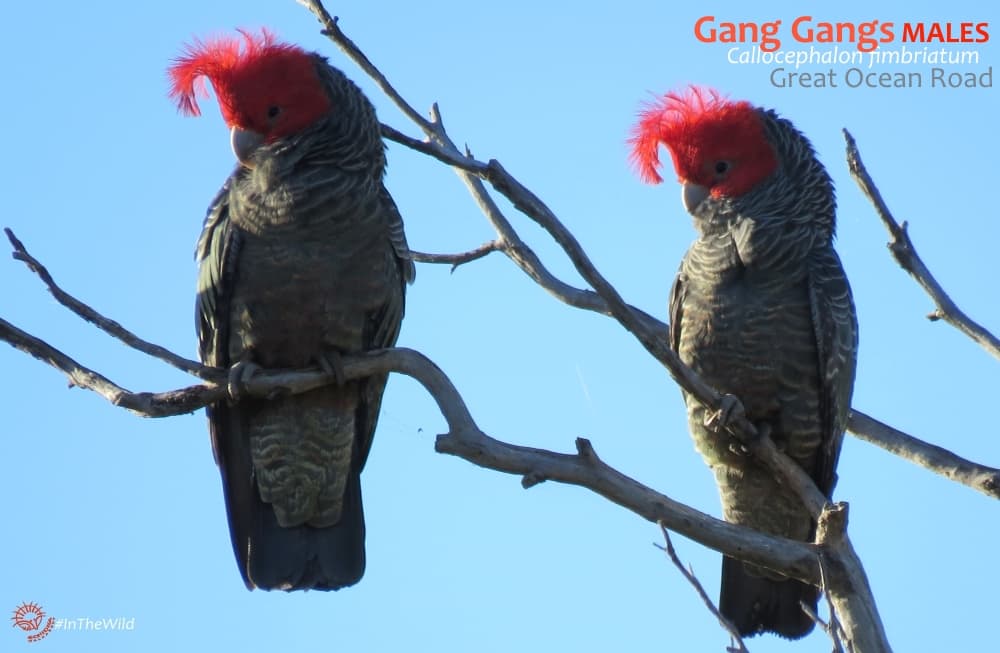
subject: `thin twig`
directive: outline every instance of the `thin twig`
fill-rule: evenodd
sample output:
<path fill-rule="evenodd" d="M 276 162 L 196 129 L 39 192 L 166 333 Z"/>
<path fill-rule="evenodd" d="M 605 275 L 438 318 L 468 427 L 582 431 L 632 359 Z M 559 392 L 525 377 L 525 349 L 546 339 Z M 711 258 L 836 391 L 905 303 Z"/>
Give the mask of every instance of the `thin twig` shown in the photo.
<path fill-rule="evenodd" d="M 847 145 L 847 161 L 851 173 L 865 195 L 873 204 L 880 218 L 889 232 L 891 238 L 888 246 L 898 264 L 915 279 L 936 304 L 936 310 L 927 317 L 933 320 L 944 320 L 968 336 L 996 358 L 1000 359 L 1000 340 L 984 327 L 973 320 L 958 307 L 930 272 L 916 251 L 907 231 L 906 221 L 901 224 L 896 221 L 863 163 L 854 138 L 845 128 L 843 132 Z"/>
<path fill-rule="evenodd" d="M 737 648 L 730 647 L 726 650 L 742 653 L 749 653 L 738 630 L 732 622 L 722 615 L 720 611 L 705 591 L 703 586 L 694 574 L 693 570 L 687 569 L 679 558 L 672 544 L 668 529 L 663 523 L 658 522 L 665 542 L 665 546 L 653 545 L 665 551 L 674 565 L 694 588 L 704 604 L 717 619 L 722 627 L 728 632 L 733 641 L 737 644 Z"/>
<path fill-rule="evenodd" d="M 424 128 L 430 128 L 433 123 L 422 116 L 398 94 L 381 72 L 374 66 L 363 52 L 340 29 L 337 17 L 331 16 L 321 2 L 317 0 L 297 0 L 297 2 L 312 12 L 323 26 L 323 33 L 345 50 L 359 66 L 376 84 L 383 93 L 393 101 L 410 120 Z"/>
<path fill-rule="evenodd" d="M 158 345 L 145 341 L 123 327 L 117 322 L 101 315 L 89 306 L 71 296 L 58 286 L 45 266 L 28 253 L 24 245 L 8 227 L 4 231 L 14 250 L 12 254 L 13 258 L 23 262 L 45 283 L 53 297 L 61 304 L 88 322 L 93 324 L 106 333 L 120 340 L 128 346 L 161 360 L 176 368 L 200 378 L 206 379 L 210 378 L 201 375 L 205 368 L 198 363 L 180 356 Z"/>
<path fill-rule="evenodd" d="M 804 601 L 800 601 L 799 604 L 800 609 L 808 616 L 813 623 L 820 627 L 820 629 L 832 637 L 829 624 L 825 621 Z M 835 640 L 834 645 L 834 650 L 839 653 L 842 653 L 841 648 Z"/>
<path fill-rule="evenodd" d="M 435 142 L 413 138 L 383 123 L 380 128 L 384 137 L 436 159 L 467 174 L 460 174 L 477 203 L 499 235 L 498 239 L 506 243 L 502 251 L 537 284 L 559 300 L 570 306 L 599 313 L 606 316 L 613 316 L 611 309 L 603 297 L 592 290 L 578 288 L 563 281 L 550 272 L 530 247 L 521 239 L 503 213 L 485 190 L 481 181 L 490 175 L 490 164 L 479 161 L 467 153 L 463 154 L 450 141 L 442 128 L 430 127 Z M 647 330 L 658 338 L 666 340 L 667 328 L 664 323 L 634 306 L 627 306 Z"/>
<path fill-rule="evenodd" d="M 42 340 L 29 334 L 0 318 L 0 338 L 17 349 L 64 372 L 68 377 L 70 385 L 91 390 L 101 395 L 114 405 L 124 407 L 138 414 L 149 416 L 157 416 L 158 409 L 152 408 L 148 412 L 142 408 L 135 410 L 133 406 L 142 403 L 137 393 L 131 393 L 102 375 L 84 366 Z M 177 412 L 165 411 L 162 416 L 181 414 L 191 410 L 182 410 Z"/>
<path fill-rule="evenodd" d="M 821 579 L 820 587 L 828 607 L 830 616 L 829 621 L 825 628 L 833 641 L 835 653 L 844 653 L 844 643 L 846 638 L 846 634 L 838 618 L 836 608 L 829 589 L 826 578 L 826 568 L 823 559 L 823 555 L 820 555 L 818 561 Z M 847 647 L 851 653 L 853 653 L 853 643 L 847 639 Z"/>
<path fill-rule="evenodd" d="M 455 150 L 450 150 L 435 142 L 414 138 L 384 123 L 380 123 L 381 133 L 384 138 L 398 143 L 408 148 L 436 159 L 448 165 L 479 174 L 479 170 L 485 170 L 486 164 L 478 161 L 471 157 L 468 153 L 464 154 Z"/>
<path fill-rule="evenodd" d="M 503 251 L 505 245 L 498 239 L 487 242 L 480 246 L 472 250 L 455 254 L 438 254 L 418 252 L 411 250 L 411 257 L 413 261 L 435 264 L 450 264 L 453 271 L 461 265 L 484 257 L 493 252 L 499 251 Z"/>
<path fill-rule="evenodd" d="M 839 630 L 840 626 L 836 616 L 835 610 L 827 588 L 825 576 L 825 571 L 822 560 L 822 555 L 819 560 L 820 565 L 821 579 L 820 588 L 826 599 L 830 613 L 830 619 L 829 623 L 823 620 L 810 605 L 803 601 L 800 601 L 800 607 L 814 623 L 818 625 L 831 639 L 834 647 L 834 653 L 844 653 Z"/>

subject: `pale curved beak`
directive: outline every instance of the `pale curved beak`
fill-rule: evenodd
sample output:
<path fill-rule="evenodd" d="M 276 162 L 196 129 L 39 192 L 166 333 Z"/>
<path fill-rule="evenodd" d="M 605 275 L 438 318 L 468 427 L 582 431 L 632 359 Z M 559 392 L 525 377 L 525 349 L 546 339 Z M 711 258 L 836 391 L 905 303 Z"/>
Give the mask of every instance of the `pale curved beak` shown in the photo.
<path fill-rule="evenodd" d="M 255 151 L 264 142 L 264 137 L 260 134 L 254 131 L 242 129 L 234 126 L 231 130 L 231 146 L 234 153 L 240 164 L 248 168 L 253 168 L 253 163 L 252 158 Z"/>
<path fill-rule="evenodd" d="M 697 207 L 709 196 L 710 192 L 708 188 L 701 185 L 690 183 L 683 183 L 682 188 L 682 201 L 686 210 L 693 215 Z"/>

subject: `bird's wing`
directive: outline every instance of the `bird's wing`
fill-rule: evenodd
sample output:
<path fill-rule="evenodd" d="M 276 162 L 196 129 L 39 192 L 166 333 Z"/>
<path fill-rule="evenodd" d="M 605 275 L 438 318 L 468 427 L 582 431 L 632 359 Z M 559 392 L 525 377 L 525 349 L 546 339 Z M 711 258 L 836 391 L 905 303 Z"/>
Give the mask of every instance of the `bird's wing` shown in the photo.
<path fill-rule="evenodd" d="M 839 258 L 833 248 L 827 248 L 811 258 L 809 274 L 809 292 L 813 326 L 817 347 L 820 388 L 820 404 L 823 439 L 813 476 L 820 490 L 830 496 L 836 481 L 836 467 L 850 410 L 850 402 L 855 377 L 858 340 L 858 325 L 851 290 Z"/>
<path fill-rule="evenodd" d="M 196 326 L 199 342 L 199 353 L 203 363 L 225 369 L 230 367 L 229 344 L 230 302 L 236 277 L 241 240 L 239 231 L 232 226 L 230 220 L 229 192 L 238 170 L 223 186 L 210 205 L 196 251 L 196 257 L 199 267 L 196 304 Z M 214 456 L 222 477 L 232 541 L 242 576 L 249 589 L 254 586 L 248 575 L 248 552 L 246 544 L 257 525 L 256 508 L 259 502 L 252 478 L 252 465 L 239 409 L 221 401 L 206 407 Z"/>
<path fill-rule="evenodd" d="M 383 186 L 381 190 L 381 209 L 387 224 L 393 262 L 386 269 L 396 278 L 389 283 L 393 290 L 379 308 L 368 316 L 368 326 L 366 330 L 364 348 L 368 350 L 386 348 L 394 346 L 398 337 L 401 323 L 405 310 L 405 286 L 414 280 L 415 268 L 404 233 L 402 219 L 393 199 Z M 362 385 L 361 419 L 365 422 L 357 431 L 359 440 L 356 449 L 356 469 L 362 469 L 369 453 L 378 418 L 387 375 L 378 375 L 366 379 Z"/>
<path fill-rule="evenodd" d="M 392 197 L 383 185 L 380 193 L 388 224 L 390 241 L 399 263 L 403 281 L 411 284 L 415 278 L 415 267 L 405 234 L 402 218 Z"/>
<path fill-rule="evenodd" d="M 196 305 L 196 326 L 199 342 L 200 359 L 206 364 L 221 367 L 229 367 L 228 352 L 228 302 L 232 287 L 239 247 L 238 233 L 230 227 L 228 194 L 234 177 L 230 177 L 210 204 L 196 250 L 196 260 L 199 266 Z"/>
<path fill-rule="evenodd" d="M 683 262 L 671 287 L 668 309 L 669 316 L 668 333 L 670 347 L 674 352 L 679 352 L 681 333 L 681 322 L 683 311 L 683 305 L 686 293 L 686 276 L 683 270 Z"/>

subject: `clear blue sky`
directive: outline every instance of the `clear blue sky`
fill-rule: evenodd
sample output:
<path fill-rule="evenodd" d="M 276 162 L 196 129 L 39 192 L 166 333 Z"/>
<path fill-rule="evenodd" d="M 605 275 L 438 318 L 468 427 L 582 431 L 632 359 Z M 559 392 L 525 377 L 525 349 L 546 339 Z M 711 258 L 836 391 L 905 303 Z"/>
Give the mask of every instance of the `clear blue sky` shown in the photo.
<path fill-rule="evenodd" d="M 445 424 L 420 385 L 393 377 L 364 481 L 369 570 L 360 585 L 337 593 L 248 593 L 232 557 L 220 487 L 203 413 L 156 421 L 134 417 L 89 392 L 67 389 L 62 375 L 8 347 L 0 347 L 4 423 L 0 486 L 8 515 L 0 543 L 0 611 L 8 617 L 22 601 L 36 601 L 57 618 L 135 617 L 131 633 L 56 632 L 34 645 L 12 626 L 0 627 L 0 649 L 66 651 L 296 650 L 579 651 L 722 651 L 727 638 L 657 548 L 658 528 L 581 489 L 548 483 L 525 492 L 514 478 L 433 453 L 433 440 Z M 1000 464 L 995 406 L 999 364 L 950 327 L 925 321 L 931 302 L 888 256 L 883 228 L 846 172 L 840 128 L 850 127 L 892 210 L 907 221 L 922 255 L 960 306 L 1000 331 L 1000 303 L 996 286 L 998 101 L 996 89 L 779 89 L 768 81 L 769 66 L 727 64 L 725 45 L 696 42 L 692 24 L 705 13 L 729 20 L 781 21 L 787 49 L 791 20 L 805 12 L 801 3 L 776 3 L 736 12 L 695 3 L 627 2 L 549 8 L 544 2 L 339 3 L 343 27 L 418 108 L 438 101 L 452 136 L 483 158 L 496 157 L 553 208 L 630 302 L 665 319 L 668 285 L 694 233 L 674 182 L 643 186 L 627 167 L 625 139 L 641 99 L 693 81 L 780 111 L 811 138 L 839 188 L 839 252 L 853 284 L 862 330 L 855 406 L 885 421 L 984 463 Z M 166 97 L 165 68 L 191 36 L 267 25 L 283 38 L 325 53 L 368 91 L 385 121 L 413 135 L 417 132 L 323 36 L 312 16 L 292 1 L 114 3 L 16 3 L 6 10 L 8 29 L 0 45 L 6 123 L 2 169 L 3 219 L 68 290 L 147 339 L 193 358 L 194 245 L 208 203 L 233 166 L 228 136 L 212 100 L 199 120 L 182 118 Z M 718 515 L 715 485 L 688 437 L 680 393 L 664 371 L 613 321 L 558 304 L 499 255 L 450 271 L 420 264 L 399 343 L 425 352 L 452 377 L 484 431 L 507 441 L 565 451 L 585 435 L 609 463 L 677 499 Z M 835 497 L 851 502 L 850 533 L 868 571 L 891 641 L 900 652 L 994 649 L 998 504 L 848 436 Z M 21 263 L 0 262 L 1 315 L 133 390 L 167 390 L 193 380 L 124 347 L 60 308 Z M 392 144 L 388 180 L 416 250 L 463 251 L 491 238 L 492 232 L 451 170 Z M 978 44 L 978 73 L 997 63 L 997 7 L 979 1 L 864 3 L 851 0 L 815 20 L 989 21 L 990 43 Z M 720 555 L 677 536 L 678 551 L 716 596 Z M 749 641 L 754 653 L 831 650 L 821 634 L 795 646 L 767 636 Z M 569 265 L 535 227 L 514 221 L 554 270 L 574 279 Z"/>

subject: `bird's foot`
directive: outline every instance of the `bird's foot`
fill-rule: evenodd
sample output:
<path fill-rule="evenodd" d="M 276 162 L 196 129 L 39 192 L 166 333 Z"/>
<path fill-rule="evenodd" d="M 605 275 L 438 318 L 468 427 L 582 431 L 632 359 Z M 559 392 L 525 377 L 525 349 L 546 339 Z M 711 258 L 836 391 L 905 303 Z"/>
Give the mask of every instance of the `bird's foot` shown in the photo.
<path fill-rule="evenodd" d="M 231 367 L 228 374 L 228 383 L 227 387 L 229 396 L 232 403 L 238 403 L 243 397 L 246 391 L 246 384 L 254 374 L 261 370 L 260 366 L 245 357 Z"/>
<path fill-rule="evenodd" d="M 718 410 L 707 413 L 704 420 L 704 425 L 709 429 L 716 432 L 724 431 L 730 423 L 745 417 L 745 410 L 741 402 L 735 395 L 729 394 L 723 394 L 721 397 L 720 406 Z"/>
<path fill-rule="evenodd" d="M 751 440 L 746 442 L 739 440 L 733 439 L 729 447 L 732 452 L 736 454 L 745 456 L 751 454 L 751 447 L 757 442 L 765 438 L 769 438 L 771 433 L 771 427 L 770 422 L 762 421 L 754 423 L 757 433 L 755 437 Z"/>
<path fill-rule="evenodd" d="M 317 363 L 323 372 L 333 379 L 338 386 L 342 386 L 346 381 L 346 375 L 344 369 L 342 357 L 340 353 L 334 350 L 329 350 L 320 354 L 316 357 Z"/>

